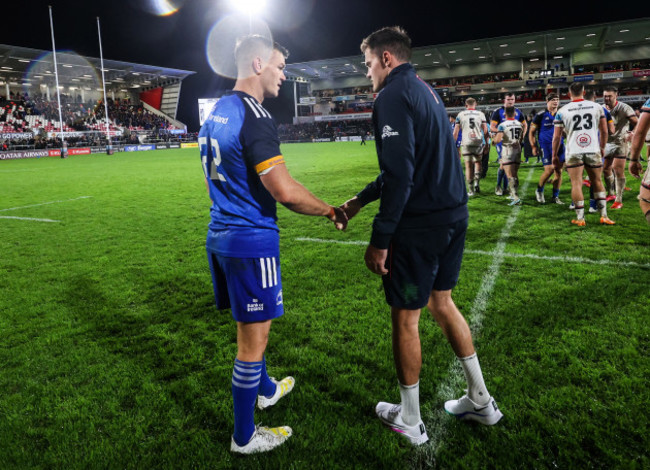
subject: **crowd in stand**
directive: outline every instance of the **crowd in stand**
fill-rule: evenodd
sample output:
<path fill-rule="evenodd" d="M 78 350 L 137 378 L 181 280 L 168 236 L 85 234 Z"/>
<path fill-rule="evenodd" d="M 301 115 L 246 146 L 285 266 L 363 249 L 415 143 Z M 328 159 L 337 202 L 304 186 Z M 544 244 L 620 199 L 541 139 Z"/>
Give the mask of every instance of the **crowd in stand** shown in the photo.
<path fill-rule="evenodd" d="M 0 140 L 0 150 L 58 148 L 60 144 L 58 138 L 47 139 L 45 132 L 59 130 L 59 107 L 57 101 L 49 101 L 44 94 L 11 93 L 9 98 L 0 98 L 0 131 L 6 135 L 16 133 L 32 133 L 31 138 L 9 138 Z M 106 145 L 105 130 L 105 109 L 103 101 L 82 101 L 81 96 L 74 97 L 62 93 L 61 98 L 61 112 L 65 132 L 79 132 L 98 131 L 97 134 L 90 134 L 82 136 L 66 137 L 66 142 L 69 147 L 81 147 L 99 145 Z M 127 99 L 108 99 L 108 115 L 113 122 L 109 127 L 110 132 L 123 128 L 125 132 L 125 138 L 121 140 L 132 143 L 140 143 L 137 136 L 129 137 L 130 131 L 147 131 L 150 139 L 160 142 L 167 142 L 179 138 L 167 132 L 173 128 L 165 118 L 146 111 L 141 104 L 133 104 Z"/>
<path fill-rule="evenodd" d="M 299 124 L 295 125 L 291 124 L 279 124 L 278 129 L 280 138 L 282 142 L 293 141 L 301 141 L 305 142 L 317 139 L 327 139 L 334 140 L 341 137 L 367 135 L 372 133 L 372 122 L 368 119 L 363 120 L 350 120 L 308 123 Z"/>

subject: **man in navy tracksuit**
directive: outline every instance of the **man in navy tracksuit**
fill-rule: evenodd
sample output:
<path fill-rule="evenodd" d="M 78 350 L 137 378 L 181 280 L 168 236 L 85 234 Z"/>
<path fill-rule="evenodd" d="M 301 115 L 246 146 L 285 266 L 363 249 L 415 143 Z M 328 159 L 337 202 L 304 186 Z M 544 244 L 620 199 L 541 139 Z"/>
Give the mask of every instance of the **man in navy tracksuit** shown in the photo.
<path fill-rule="evenodd" d="M 459 399 L 445 402 L 445 411 L 460 418 L 476 420 L 484 424 L 495 424 L 502 416 L 485 386 L 467 322 L 452 301 L 451 291 L 458 281 L 468 221 L 467 197 L 463 174 L 443 102 L 434 90 L 417 76 L 409 61 L 411 56 L 411 40 L 400 26 L 380 29 L 368 37 L 360 44 L 374 92 L 379 92 L 374 105 L 373 120 L 379 164 L 381 172 L 375 181 L 342 206 L 350 219 L 368 202 L 380 199 L 379 211 L 374 220 L 371 239 L 365 255 L 366 267 L 382 277 L 386 300 L 391 307 L 393 331 L 393 348 L 402 404 L 378 403 L 376 413 L 384 423 L 407 438 L 414 445 L 424 444 L 428 439 L 419 408 L 419 376 L 421 365 L 421 352 L 418 324 L 421 309 L 426 305 L 445 334 L 463 367 L 468 384 L 468 394 Z"/>

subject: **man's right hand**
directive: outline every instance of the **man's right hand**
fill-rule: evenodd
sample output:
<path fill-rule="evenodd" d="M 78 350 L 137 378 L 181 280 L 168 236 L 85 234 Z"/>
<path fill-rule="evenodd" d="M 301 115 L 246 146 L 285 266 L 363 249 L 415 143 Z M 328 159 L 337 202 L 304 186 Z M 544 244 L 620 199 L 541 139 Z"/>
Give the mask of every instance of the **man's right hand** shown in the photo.
<path fill-rule="evenodd" d="M 333 222 L 337 230 L 344 230 L 347 226 L 348 221 L 348 217 L 343 209 L 340 207 L 331 206 L 332 212 L 327 216 L 329 220 Z"/>
<path fill-rule="evenodd" d="M 340 207 L 346 214 L 348 220 L 352 219 L 361 209 L 363 207 L 356 196 L 347 201 L 342 205 Z"/>

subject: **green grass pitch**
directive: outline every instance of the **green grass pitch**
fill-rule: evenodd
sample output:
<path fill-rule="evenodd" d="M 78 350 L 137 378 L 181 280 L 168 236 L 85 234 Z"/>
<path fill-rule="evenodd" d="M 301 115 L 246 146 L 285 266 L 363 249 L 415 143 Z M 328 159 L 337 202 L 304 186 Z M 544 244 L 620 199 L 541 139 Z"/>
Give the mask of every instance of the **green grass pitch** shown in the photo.
<path fill-rule="evenodd" d="M 630 177 L 622 211 L 609 211 L 617 226 L 599 226 L 596 215 L 587 215 L 587 228 L 573 227 L 568 206 L 538 205 L 533 198 L 541 168 L 522 165 L 520 175 L 524 204 L 519 210 L 508 207 L 506 198 L 494 196 L 495 166 L 482 183 L 483 193 L 469 201 L 471 217 L 461 277 L 453 296 L 471 324 L 486 382 L 506 417 L 493 428 L 457 421 L 442 410 L 443 400 L 462 395 L 463 380 L 449 346 L 426 310 L 421 317 L 423 364 L 420 386 L 422 413 L 431 441 L 416 449 L 382 426 L 374 414 L 375 402 L 400 400 L 391 352 L 390 320 L 378 277 L 367 271 L 362 259 L 377 203 L 367 206 L 344 232 L 336 232 L 324 218 L 300 216 L 279 207 L 285 315 L 273 323 L 267 354 L 271 376 L 295 375 L 297 388 L 278 405 L 255 415 L 265 425 L 291 425 L 295 436 L 271 453 L 247 457 L 232 456 L 229 449 L 232 426 L 230 383 L 237 338 L 230 313 L 215 311 L 204 244 L 209 206 L 197 150 L 161 151 L 0 162 L 0 469 L 179 468 L 406 468 L 649 469 L 650 339 L 648 288 L 650 231 L 635 199 L 640 183 Z M 373 144 L 327 143 L 282 146 L 291 174 L 323 200 L 339 205 L 374 179 L 378 170 Z M 561 195 L 569 203 L 567 177 Z"/>

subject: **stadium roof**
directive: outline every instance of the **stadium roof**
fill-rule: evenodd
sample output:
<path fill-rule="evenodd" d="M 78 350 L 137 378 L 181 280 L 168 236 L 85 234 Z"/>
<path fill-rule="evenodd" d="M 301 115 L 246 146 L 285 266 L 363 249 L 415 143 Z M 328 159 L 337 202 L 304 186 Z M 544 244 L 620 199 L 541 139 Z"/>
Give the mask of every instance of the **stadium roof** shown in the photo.
<path fill-rule="evenodd" d="M 0 44 L 0 85 L 5 83 L 18 84 L 24 86 L 37 85 L 41 83 L 54 84 L 55 77 L 53 66 L 53 56 L 52 51 L 48 51 Z M 149 87 L 169 80 L 178 81 L 196 72 L 104 59 L 104 70 L 107 89 Z M 101 64 L 99 58 L 84 57 L 70 51 L 57 51 L 56 57 L 57 61 L 60 85 L 68 85 L 76 83 L 80 86 L 92 87 L 101 86 Z"/>
<path fill-rule="evenodd" d="M 503 60 L 521 59 L 526 60 L 550 60 L 562 58 L 568 58 L 570 54 L 582 51 L 597 51 L 602 52 L 608 49 L 650 44 L 650 17 L 634 20 L 518 35 L 492 38 L 414 48 L 411 61 L 418 69 L 450 68 L 462 64 L 497 63 Z M 330 80 L 352 76 L 365 76 L 366 69 L 362 55 L 289 64 L 286 68 L 287 75 L 294 79 L 307 81 L 325 79 Z"/>

